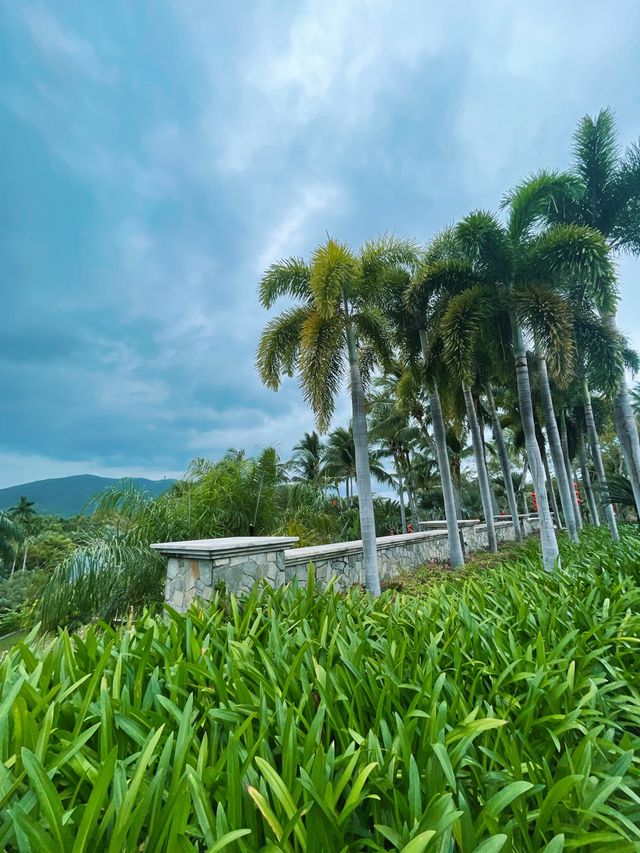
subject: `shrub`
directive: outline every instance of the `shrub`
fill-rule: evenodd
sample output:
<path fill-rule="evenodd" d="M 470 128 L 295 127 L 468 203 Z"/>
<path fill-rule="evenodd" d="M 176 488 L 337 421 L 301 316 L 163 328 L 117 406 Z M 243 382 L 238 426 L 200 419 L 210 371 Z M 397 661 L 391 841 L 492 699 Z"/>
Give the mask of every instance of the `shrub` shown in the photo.
<path fill-rule="evenodd" d="M 636 663 L 640 639 L 639 538 L 627 530 L 617 546 L 599 532 L 585 533 L 581 547 L 563 546 L 564 571 L 545 574 L 531 545 L 520 559 L 433 586 L 413 597 L 389 591 L 376 601 L 353 589 L 347 596 L 310 589 L 257 590 L 244 601 L 217 597 L 210 607 L 159 618 L 145 615 L 122 630 L 95 626 L 39 644 L 34 637 L 16 647 L 0 665 L 0 850 L 288 851 L 487 851 L 637 850 L 640 839 L 640 671 Z"/>

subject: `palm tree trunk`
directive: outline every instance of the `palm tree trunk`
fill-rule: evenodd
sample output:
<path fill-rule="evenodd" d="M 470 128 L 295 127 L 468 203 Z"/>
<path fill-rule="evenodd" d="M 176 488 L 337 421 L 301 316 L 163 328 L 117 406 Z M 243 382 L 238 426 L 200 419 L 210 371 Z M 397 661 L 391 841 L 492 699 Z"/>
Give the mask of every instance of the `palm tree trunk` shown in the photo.
<path fill-rule="evenodd" d="M 587 380 L 584 378 L 582 391 L 584 412 L 592 459 L 595 468 L 601 495 L 601 503 L 604 515 L 607 521 L 613 540 L 619 542 L 619 536 L 615 514 L 612 504 L 608 502 L 608 491 L 605 471 L 601 453 L 599 443 Z"/>
<path fill-rule="evenodd" d="M 582 428 L 579 428 L 577 438 L 579 459 L 581 471 L 582 481 L 588 505 L 592 525 L 598 527 L 600 526 L 599 516 L 587 463 L 587 459 L 586 450 Z"/>
<path fill-rule="evenodd" d="M 458 525 L 455 497 L 453 489 L 446 438 L 446 430 L 437 386 L 434 385 L 433 389 L 429 391 L 429 398 L 436 452 L 441 481 L 447 527 L 450 562 L 453 569 L 464 565 L 464 558 Z M 425 330 L 420 330 L 420 337 L 424 359 L 427 359 L 428 344 Z"/>
<path fill-rule="evenodd" d="M 583 529 L 583 523 L 581 510 L 578 501 L 574 486 L 574 478 L 569 451 L 565 409 L 563 408 L 560 413 L 561 425 L 561 444 L 562 448 L 564 465 L 570 487 L 570 494 L 578 533 Z"/>
<path fill-rule="evenodd" d="M 412 521 L 414 529 L 418 529 L 420 519 L 419 518 L 416 495 L 410 471 L 407 474 L 407 489 L 409 497 Z"/>
<path fill-rule="evenodd" d="M 475 458 L 482 505 L 486 524 L 489 550 L 493 552 L 498 551 L 488 473 L 484 456 L 483 444 L 473 398 L 470 388 L 464 384 L 462 385 L 467 415 Z"/>
<path fill-rule="evenodd" d="M 545 357 L 538 352 L 537 357 L 538 371 L 546 431 L 561 502 L 565 523 L 570 539 L 574 542 L 578 542 L 578 530 L 571 493 L 572 489 L 567 476 L 561 442 L 555 414 Z M 556 514 L 559 524 L 559 517 L 556 509 Z"/>
<path fill-rule="evenodd" d="M 396 470 L 396 474 L 398 482 L 398 490 L 400 506 L 401 524 L 403 534 L 407 534 L 406 513 L 405 509 L 404 486 L 402 472 L 398 458 L 394 456 L 394 461 Z"/>
<path fill-rule="evenodd" d="M 624 377 L 621 382 L 620 391 L 614 403 L 614 414 L 616 429 L 620 444 L 625 465 L 632 489 L 637 513 L 640 518 L 640 444 L 638 440 L 637 424 L 630 400 L 626 381 Z"/>
<path fill-rule="evenodd" d="M 487 461 L 487 444 L 485 438 L 485 428 L 486 428 L 479 396 L 474 399 L 474 407 L 477 413 L 479 427 L 482 446 L 482 453 L 485 467 L 487 471 L 492 510 L 494 517 L 500 515 L 500 507 L 498 502 L 495 488 L 490 473 L 489 467 Z"/>
<path fill-rule="evenodd" d="M 548 502 L 545 487 L 545 478 L 541 455 L 536 438 L 534 416 L 526 351 L 521 331 L 515 319 L 513 325 L 514 354 L 520 413 L 525 439 L 528 462 L 537 496 L 543 566 L 546 571 L 551 572 L 559 562 L 559 551 Z"/>
<path fill-rule="evenodd" d="M 517 502 L 511 474 L 511 467 L 504 438 L 491 387 L 487 385 L 486 392 L 491 418 L 493 435 L 503 476 L 509 509 L 513 522 L 516 541 L 522 541 L 523 535 L 519 519 Z"/>
<path fill-rule="evenodd" d="M 552 510 L 556 523 L 556 528 L 561 529 L 560 516 L 551 474 L 549 467 L 546 451 L 541 451 L 547 487 L 547 492 Z"/>
<path fill-rule="evenodd" d="M 349 359 L 352 412 L 352 424 L 355 452 L 356 474 L 359 498 L 358 502 L 363 553 L 363 565 L 366 589 L 377 597 L 381 591 L 377 562 L 377 552 L 375 522 L 369 463 L 368 431 L 365 410 L 364 392 L 357 357 L 356 346 L 352 328 L 349 324 L 346 332 Z"/>
<path fill-rule="evenodd" d="M 616 429 L 629 479 L 631 484 L 637 511 L 640 518 L 640 439 L 636 420 L 629 395 L 626 378 L 623 374 L 619 388 L 619 392 L 614 403 L 614 416 Z M 617 323 L 615 314 L 603 312 L 603 319 L 607 322 L 617 331 Z"/>

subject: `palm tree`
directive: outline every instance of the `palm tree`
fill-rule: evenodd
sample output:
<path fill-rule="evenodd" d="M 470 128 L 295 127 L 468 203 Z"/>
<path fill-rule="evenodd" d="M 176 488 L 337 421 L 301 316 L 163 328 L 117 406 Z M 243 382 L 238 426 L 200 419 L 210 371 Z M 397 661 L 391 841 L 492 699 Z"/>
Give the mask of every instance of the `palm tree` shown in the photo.
<path fill-rule="evenodd" d="M 542 173 L 512 190 L 506 198 L 507 222 L 504 228 L 491 213 L 479 211 L 466 216 L 455 229 L 455 234 L 480 280 L 492 284 L 491 291 L 486 288 L 478 290 L 478 304 L 485 304 L 493 299 L 501 299 L 509 314 L 511 327 L 511 345 L 515 363 L 518 403 L 526 444 L 528 463 L 538 500 L 543 561 L 546 570 L 551 571 L 559 557 L 558 547 L 545 488 L 545 469 L 536 436 L 526 342 L 527 334 L 535 340 L 537 349 L 551 359 L 557 375 L 567 374 L 573 355 L 570 315 L 563 299 L 548 283 L 566 274 L 569 266 L 574 272 L 575 257 L 570 253 L 570 263 L 566 262 L 563 251 L 553 252 L 554 240 L 562 247 L 580 242 L 586 229 L 559 230 L 560 226 L 540 234 L 539 225 L 555 193 L 566 188 L 566 177 Z M 546 308 L 543 315 L 532 310 L 532 305 Z M 562 469 L 555 473 L 560 483 Z M 477 311 L 472 315 L 477 326 Z"/>
<path fill-rule="evenodd" d="M 291 478 L 294 482 L 319 483 L 324 477 L 322 472 L 325 447 L 320 437 L 316 431 L 306 432 L 301 440 L 294 446 L 292 459 L 290 460 L 289 467 L 293 474 Z"/>
<path fill-rule="evenodd" d="M 631 144 L 622 154 L 618 143 L 615 119 L 611 109 L 602 109 L 595 118 L 586 115 L 580 122 L 573 136 L 574 167 L 577 189 L 563 203 L 550 208 L 547 215 L 552 222 L 570 222 L 588 226 L 602 233 L 613 251 L 640 253 L 640 143 Z M 619 381 L 614 407 L 616 429 L 635 498 L 636 508 L 640 512 L 640 439 L 624 372 Z M 615 328 L 616 324 L 616 302 L 602 307 L 603 317 Z"/>
<path fill-rule="evenodd" d="M 23 533 L 21 527 L 6 513 L 0 510 L 0 559 L 5 565 L 12 560 L 15 567 L 15 560 L 19 543 L 23 541 Z"/>
<path fill-rule="evenodd" d="M 33 523 L 36 512 L 34 508 L 35 504 L 25 496 L 21 496 L 17 504 L 8 511 L 11 518 L 20 523 L 26 532 L 30 534 Z"/>
<path fill-rule="evenodd" d="M 358 484 L 360 525 L 363 544 L 363 564 L 367 589 L 375 595 L 380 594 L 380 581 L 377 566 L 376 538 L 363 381 L 358 347 L 383 359 L 391 356 L 386 318 L 377 306 L 387 273 L 400 265 L 413 262 L 415 251 L 409 242 L 386 237 L 365 244 L 357 254 L 346 245 L 330 239 L 315 250 L 309 263 L 295 257 L 273 264 L 263 276 L 260 287 L 260 301 L 269 310 L 280 297 L 293 297 L 297 302 L 268 323 L 261 337 L 257 355 L 257 367 L 263 382 L 274 390 L 279 388 L 283 375 L 298 375 L 305 397 L 312 407 L 321 433 L 328 428 L 335 406 L 335 399 L 342 385 L 348 365 L 355 453 L 355 468 Z"/>
<path fill-rule="evenodd" d="M 345 483 L 347 498 L 355 496 L 354 482 L 357 478 L 356 449 L 353 428 L 351 424 L 347 427 L 337 427 L 329 433 L 325 447 L 322 474 L 325 479 L 337 483 Z M 371 475 L 381 482 L 390 482 L 388 473 L 380 461 L 382 454 L 380 450 L 375 450 L 369 447 L 369 470 Z"/>
<path fill-rule="evenodd" d="M 440 391 L 440 383 L 447 378 L 442 368 L 442 363 L 429 336 L 433 329 L 431 313 L 432 292 L 429 279 L 425 273 L 428 269 L 430 258 L 427 252 L 411 277 L 401 281 L 396 280 L 388 290 L 385 308 L 394 321 L 397 342 L 402 349 L 405 362 L 415 370 L 418 352 L 422 360 L 420 379 L 426 391 L 433 432 L 433 439 L 440 476 L 446 521 L 450 560 L 452 569 L 464 565 L 464 556 L 458 526 L 459 510 L 459 498 L 453 484 L 447 436 L 447 431 Z"/>
<path fill-rule="evenodd" d="M 417 427 L 410 425 L 408 417 L 397 405 L 396 401 L 383 390 L 370 398 L 370 439 L 377 444 L 381 454 L 392 458 L 395 471 L 395 485 L 397 485 L 400 504 L 402 531 L 407 532 L 406 516 L 404 498 L 405 484 L 409 495 L 413 525 L 419 524 L 416 499 L 410 461 L 411 451 L 420 435 Z M 379 381 L 375 384 L 384 388 L 387 383 Z"/>

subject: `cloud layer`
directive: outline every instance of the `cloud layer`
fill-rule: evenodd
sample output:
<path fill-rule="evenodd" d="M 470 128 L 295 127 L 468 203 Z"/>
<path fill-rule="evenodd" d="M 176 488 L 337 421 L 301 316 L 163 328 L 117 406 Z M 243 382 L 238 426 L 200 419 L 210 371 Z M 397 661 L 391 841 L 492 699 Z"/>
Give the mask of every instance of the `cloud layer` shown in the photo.
<path fill-rule="evenodd" d="M 529 7 L 497 0 L 483 4 L 337 0 L 285 4 L 269 0 L 236 8 L 191 0 L 134 4 L 117 0 L 101 15 L 92 4 L 0 4 L 0 109 L 3 131 L 0 257 L 2 261 L 4 322 L 0 345 L 0 485 L 69 472 L 175 475 L 195 456 L 217 456 L 230 446 L 258 447 L 277 442 L 284 454 L 312 422 L 294 382 L 276 395 L 260 387 L 252 360 L 264 318 L 255 291 L 262 268 L 280 256 L 308 253 L 327 231 L 356 244 L 379 232 L 392 231 L 422 239 L 473 207 L 495 207 L 504 190 L 532 169 L 567 165 L 571 130 L 582 115 L 609 104 L 616 109 L 623 140 L 640 136 L 635 87 L 640 7 L 622 0 L 605 16 L 595 4 L 542 2 Z M 638 261 L 625 260 L 621 267 L 627 329 L 640 345 L 639 299 L 634 290 Z"/>

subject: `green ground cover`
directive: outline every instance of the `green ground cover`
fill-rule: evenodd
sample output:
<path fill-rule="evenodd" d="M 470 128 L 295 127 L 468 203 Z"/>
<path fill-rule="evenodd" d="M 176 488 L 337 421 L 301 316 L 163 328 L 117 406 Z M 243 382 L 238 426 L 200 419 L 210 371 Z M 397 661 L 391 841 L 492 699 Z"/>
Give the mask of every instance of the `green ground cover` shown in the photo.
<path fill-rule="evenodd" d="M 640 850 L 640 536 L 628 527 L 617 546 L 602 531 L 585 532 L 580 546 L 563 545 L 563 570 L 549 576 L 541 570 L 536 543 L 529 543 L 490 565 L 482 560 L 460 578 L 426 572 L 402 581 L 376 601 L 355 590 L 345 596 L 308 590 L 257 591 L 245 602 L 218 599 L 210 609 L 162 618 L 147 616 L 120 630 L 94 626 L 44 642 L 32 637 L 17 645 L 0 663 L 0 849 L 11 851 L 255 851 L 517 851 Z"/>

